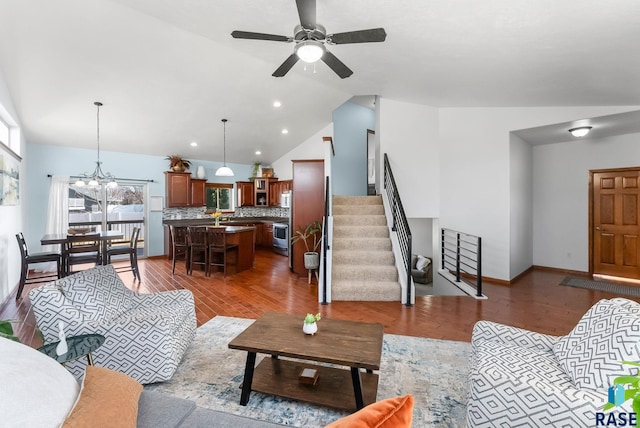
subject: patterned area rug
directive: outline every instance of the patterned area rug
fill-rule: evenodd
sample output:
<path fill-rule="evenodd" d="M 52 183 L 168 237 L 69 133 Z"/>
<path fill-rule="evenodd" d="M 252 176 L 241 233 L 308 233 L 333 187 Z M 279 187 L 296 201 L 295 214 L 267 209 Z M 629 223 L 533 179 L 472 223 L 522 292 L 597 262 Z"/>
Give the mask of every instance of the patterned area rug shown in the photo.
<path fill-rule="evenodd" d="M 300 427 L 321 427 L 347 414 L 342 411 L 253 392 L 247 406 L 239 406 L 240 390 L 246 356 L 246 352 L 228 349 L 227 344 L 254 321 L 249 319 L 217 316 L 198 329 L 195 340 L 173 378 L 168 382 L 145 386 L 146 389 L 159 391 L 176 396 L 194 400 L 199 406 L 276 423 Z M 465 418 L 468 365 L 471 347 L 469 343 L 385 334 L 377 400 L 411 393 L 415 400 L 413 419 L 415 427 L 437 426 L 450 427 L 463 427 Z M 265 356 L 258 353 L 258 360 Z"/>
<path fill-rule="evenodd" d="M 608 292 L 623 295 L 635 297 L 640 297 L 640 287 L 636 287 L 601 281 L 572 277 L 565 277 L 560 283 L 560 285 L 589 289 Z"/>

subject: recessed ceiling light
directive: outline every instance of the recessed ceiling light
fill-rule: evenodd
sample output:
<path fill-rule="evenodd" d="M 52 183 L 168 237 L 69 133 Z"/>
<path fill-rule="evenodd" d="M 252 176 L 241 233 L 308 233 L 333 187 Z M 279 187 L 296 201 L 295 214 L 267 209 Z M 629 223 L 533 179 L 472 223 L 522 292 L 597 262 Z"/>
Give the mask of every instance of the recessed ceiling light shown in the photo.
<path fill-rule="evenodd" d="M 197 147 L 198 143 L 194 141 L 195 142 L 191 142 L 190 145 L 190 146 L 195 147 Z"/>
<path fill-rule="evenodd" d="M 282 105 L 280 101 L 274 101 L 273 104 L 274 107 L 281 107 L 281 105 Z"/>
<path fill-rule="evenodd" d="M 261 151 L 258 150 L 254 153 L 257 155 L 261 155 Z"/>
<path fill-rule="evenodd" d="M 288 134 L 289 131 L 286 129 L 282 129 L 282 134 Z"/>

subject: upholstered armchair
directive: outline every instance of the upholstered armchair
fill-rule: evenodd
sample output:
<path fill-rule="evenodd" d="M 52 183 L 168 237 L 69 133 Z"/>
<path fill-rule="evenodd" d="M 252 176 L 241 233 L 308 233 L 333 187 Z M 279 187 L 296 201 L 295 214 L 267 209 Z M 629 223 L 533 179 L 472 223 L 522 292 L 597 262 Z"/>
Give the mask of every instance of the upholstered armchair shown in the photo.
<path fill-rule="evenodd" d="M 428 284 L 433 281 L 432 266 L 432 262 L 431 258 L 425 257 L 420 255 L 412 254 L 411 263 L 411 274 L 414 282 L 424 284 Z"/>
<path fill-rule="evenodd" d="M 187 290 L 178 290 L 147 294 L 134 293 L 125 286 L 112 265 L 105 265 L 82 271 L 32 290 L 29 294 L 38 326 L 45 338 L 45 343 L 58 341 L 58 321 L 63 321 L 66 336 L 95 333 L 103 335 L 106 339 L 103 345 L 93 353 L 94 364 L 124 373 L 144 384 L 165 381 L 171 378 L 178 366 L 186 350 L 195 336 L 196 324 L 193 294 Z M 80 380 L 84 372 L 85 360 L 80 359 L 65 364 L 70 372 Z"/>
<path fill-rule="evenodd" d="M 608 393 L 616 377 L 637 374 L 637 368 L 620 362 L 640 360 L 640 304 L 627 299 L 617 298 L 597 302 L 582 318 L 573 330 L 566 336 L 552 336 L 488 321 L 480 321 L 475 324 L 472 335 L 472 355 L 470 363 L 469 388 L 466 427 L 487 427 L 596 426 L 596 416 L 608 401 Z M 631 400 L 616 408 L 614 412 L 631 412 Z"/>

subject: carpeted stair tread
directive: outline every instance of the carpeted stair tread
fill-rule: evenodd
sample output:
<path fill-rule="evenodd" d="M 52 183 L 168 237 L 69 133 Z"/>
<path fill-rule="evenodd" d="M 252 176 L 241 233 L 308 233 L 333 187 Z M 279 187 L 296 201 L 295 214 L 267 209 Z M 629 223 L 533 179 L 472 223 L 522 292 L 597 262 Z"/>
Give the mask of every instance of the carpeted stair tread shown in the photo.
<path fill-rule="evenodd" d="M 386 217 L 383 215 L 378 215 L 373 214 L 369 215 L 333 215 L 333 222 L 334 226 L 362 226 L 366 225 L 377 226 L 386 226 L 387 224 Z"/>
<path fill-rule="evenodd" d="M 338 237 L 334 237 L 332 247 L 334 252 L 348 249 L 357 250 L 383 250 L 392 251 L 392 244 L 390 238 L 360 238 L 348 237 L 342 238 Z"/>
<path fill-rule="evenodd" d="M 383 205 L 334 205 L 332 213 L 334 215 L 384 215 L 384 209 Z"/>
<path fill-rule="evenodd" d="M 347 301 L 401 301 L 401 289 L 400 284 L 396 281 L 373 281 L 351 280 L 334 280 L 332 282 L 332 300 Z"/>
<path fill-rule="evenodd" d="M 362 238 L 364 237 L 381 238 L 389 237 L 389 231 L 387 226 L 334 226 L 333 236 L 341 238 L 344 237 L 355 237 Z"/>
<path fill-rule="evenodd" d="M 380 281 L 398 281 L 398 274 L 395 265 L 368 265 L 346 264 L 334 264 L 332 267 L 332 291 L 335 280 L 358 280 L 375 282 Z"/>
<path fill-rule="evenodd" d="M 375 196 L 334 196 L 332 201 L 334 207 L 337 205 L 382 205 L 382 195 L 377 195 Z"/>
<path fill-rule="evenodd" d="M 333 266 L 343 264 L 354 265 L 352 264 L 367 265 L 389 265 L 394 266 L 395 258 L 391 251 L 385 251 L 383 250 L 375 251 L 333 250 Z"/>

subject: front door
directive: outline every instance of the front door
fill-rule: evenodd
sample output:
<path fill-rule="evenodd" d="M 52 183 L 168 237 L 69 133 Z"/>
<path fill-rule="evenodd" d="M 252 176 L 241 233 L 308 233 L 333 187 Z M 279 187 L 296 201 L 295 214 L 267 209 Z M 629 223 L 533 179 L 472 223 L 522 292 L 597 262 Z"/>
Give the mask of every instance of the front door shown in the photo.
<path fill-rule="evenodd" d="M 591 177 L 591 229 L 590 233 L 591 253 L 591 273 L 628 278 L 640 279 L 640 167 L 611 170 L 598 170 L 590 171 Z"/>

